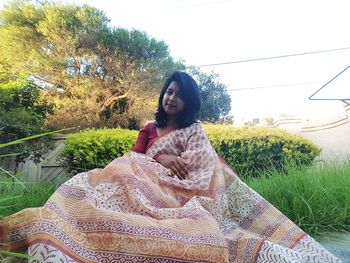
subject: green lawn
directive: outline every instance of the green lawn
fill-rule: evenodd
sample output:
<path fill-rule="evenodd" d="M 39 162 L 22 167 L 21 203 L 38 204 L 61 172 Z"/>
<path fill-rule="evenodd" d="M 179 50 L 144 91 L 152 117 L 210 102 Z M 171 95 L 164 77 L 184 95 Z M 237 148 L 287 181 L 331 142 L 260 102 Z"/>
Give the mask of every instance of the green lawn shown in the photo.
<path fill-rule="evenodd" d="M 311 234 L 317 234 L 327 231 L 350 231 L 350 162 L 340 164 L 325 164 L 316 166 L 312 168 L 299 169 L 293 166 L 287 167 L 287 174 L 283 175 L 277 172 L 273 171 L 264 174 L 259 178 L 246 180 L 247 184 L 259 193 L 305 231 Z M 24 208 L 42 206 L 46 201 L 59 186 L 59 182 L 46 182 L 37 184 L 31 183 L 26 183 L 22 184 L 12 178 L 4 177 L 0 180 L 0 218 L 14 213 Z"/>
<path fill-rule="evenodd" d="M 20 183 L 17 181 L 13 181 L 13 179 L 5 178 L 0 179 L 0 219 L 8 215 L 12 214 L 25 208 L 34 207 L 38 207 L 42 206 L 58 187 L 60 183 L 56 182 L 30 183 Z"/>
<path fill-rule="evenodd" d="M 247 184 L 259 193 L 305 231 L 311 234 L 319 234 L 320 232 L 335 231 L 350 231 L 350 161 L 345 163 L 339 164 L 332 163 L 320 164 L 312 168 L 299 169 L 293 166 L 287 167 L 287 175 L 282 175 L 273 171 L 263 174 L 261 178 L 255 179 L 247 180 Z"/>

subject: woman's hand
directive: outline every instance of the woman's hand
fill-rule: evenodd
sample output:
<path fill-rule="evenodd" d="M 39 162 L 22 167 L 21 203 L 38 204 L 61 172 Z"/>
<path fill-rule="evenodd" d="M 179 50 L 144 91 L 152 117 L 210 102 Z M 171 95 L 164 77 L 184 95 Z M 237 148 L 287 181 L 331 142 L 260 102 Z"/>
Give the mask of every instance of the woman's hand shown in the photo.
<path fill-rule="evenodd" d="M 185 179 L 188 174 L 188 170 L 185 164 L 181 159 L 180 157 L 174 155 L 170 155 L 162 154 L 163 155 L 159 155 L 156 159 L 157 162 L 161 164 L 165 167 L 171 170 L 173 177 L 174 175 L 176 176 L 181 180 Z"/>

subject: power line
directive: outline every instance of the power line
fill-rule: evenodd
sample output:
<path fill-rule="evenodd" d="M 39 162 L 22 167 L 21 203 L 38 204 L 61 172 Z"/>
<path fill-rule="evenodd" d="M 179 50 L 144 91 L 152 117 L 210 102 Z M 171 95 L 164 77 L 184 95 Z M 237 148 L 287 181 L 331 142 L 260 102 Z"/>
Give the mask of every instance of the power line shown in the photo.
<path fill-rule="evenodd" d="M 322 82 L 305 82 L 301 83 L 297 83 L 281 84 L 277 85 L 261 86 L 245 88 L 237 88 L 227 89 L 227 91 L 240 91 L 249 90 L 264 89 L 280 87 L 298 86 L 308 85 L 313 84 L 319 84 Z"/>
<path fill-rule="evenodd" d="M 220 0 L 222 1 L 218 1 L 204 2 L 195 4 L 191 4 L 179 6 L 176 6 L 170 9 L 178 9 L 192 7 L 198 7 L 206 5 L 213 5 L 220 4 L 226 2 L 232 2 L 232 0 Z"/>
<path fill-rule="evenodd" d="M 313 54 L 330 52 L 343 50 L 350 49 L 350 47 L 342 47 L 344 48 L 339 48 L 324 50 L 307 52 L 290 54 L 284 55 L 275 56 L 258 58 L 251 59 L 241 60 L 226 62 L 217 63 L 200 65 L 196 66 L 197 67 L 201 67 L 218 66 L 232 64 L 243 63 L 256 61 L 267 60 L 284 58 L 289 57 L 306 55 Z"/>

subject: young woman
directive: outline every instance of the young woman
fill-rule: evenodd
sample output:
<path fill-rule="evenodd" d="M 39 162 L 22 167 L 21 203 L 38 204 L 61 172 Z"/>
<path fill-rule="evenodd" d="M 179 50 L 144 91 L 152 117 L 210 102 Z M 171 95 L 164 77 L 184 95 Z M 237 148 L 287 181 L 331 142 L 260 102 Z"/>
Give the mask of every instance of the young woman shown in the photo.
<path fill-rule="evenodd" d="M 77 175 L 62 185 L 53 195 L 42 208 L 25 209 L 5 219 L 0 226 L 0 248 L 12 251 L 25 251 L 33 258 L 33 262 L 341 262 L 311 238 L 258 194 L 243 183 L 225 163 L 215 153 L 197 119 L 200 107 L 200 98 L 197 84 L 187 73 L 175 72 L 166 82 L 161 92 L 155 122 L 147 124 L 140 132 L 137 140 L 131 152 L 114 160 L 103 169 L 97 169 Z"/>
<path fill-rule="evenodd" d="M 133 151 L 141 153 L 145 153 L 155 140 L 171 131 L 178 129 L 185 128 L 196 122 L 198 117 L 201 104 L 199 89 L 195 81 L 188 74 L 181 72 L 175 72 L 166 82 L 159 96 L 158 109 L 156 115 L 156 122 L 147 124 L 140 132 L 138 138 L 133 148 Z M 153 158 L 158 162 L 171 170 L 171 176 L 177 176 L 180 180 L 185 179 L 188 173 L 188 170 L 185 164 L 179 155 L 168 154 L 159 152 Z"/>

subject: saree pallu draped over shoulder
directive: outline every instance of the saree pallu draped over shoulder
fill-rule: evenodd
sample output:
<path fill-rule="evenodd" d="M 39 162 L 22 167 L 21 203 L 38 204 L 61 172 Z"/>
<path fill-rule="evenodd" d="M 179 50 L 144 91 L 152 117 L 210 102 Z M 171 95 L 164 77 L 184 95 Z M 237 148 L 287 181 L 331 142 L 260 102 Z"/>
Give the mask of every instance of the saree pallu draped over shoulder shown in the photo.
<path fill-rule="evenodd" d="M 217 156 L 199 124 L 196 123 L 187 128 L 175 130 L 155 140 L 144 154 L 132 152 L 114 160 L 103 169 L 95 169 L 75 176 L 59 187 L 43 207 L 25 209 L 4 219 L 0 225 L 0 235 L 1 249 L 12 251 L 24 251 L 33 258 L 28 262 L 341 262 L 326 250 L 237 177 L 229 166 Z M 170 170 L 155 162 L 152 157 L 158 154 L 171 154 L 179 156 L 189 169 L 189 176 L 183 181 L 170 176 Z"/>

